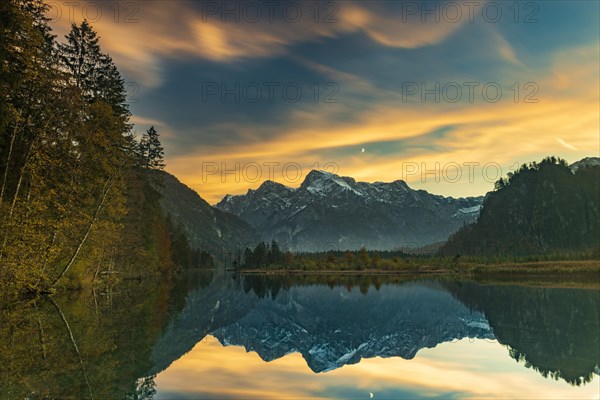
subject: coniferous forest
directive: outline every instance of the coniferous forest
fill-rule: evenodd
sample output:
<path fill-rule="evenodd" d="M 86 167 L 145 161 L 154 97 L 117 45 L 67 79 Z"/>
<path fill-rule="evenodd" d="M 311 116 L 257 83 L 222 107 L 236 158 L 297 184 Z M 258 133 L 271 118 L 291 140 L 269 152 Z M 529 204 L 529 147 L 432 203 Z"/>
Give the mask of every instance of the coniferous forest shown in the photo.
<path fill-rule="evenodd" d="M 62 285 L 79 286 L 110 274 L 129 276 L 167 273 L 175 267 L 172 246 L 179 246 L 177 256 L 189 264 L 190 252 L 185 233 L 177 229 L 177 224 L 167 219 L 160 208 L 157 184 L 151 170 L 164 168 L 163 151 L 157 131 L 152 127 L 140 137 L 136 137 L 130 118 L 123 78 L 109 55 L 103 52 L 99 39 L 90 23 L 73 24 L 68 35 L 62 41 L 53 34 L 45 16 L 48 6 L 41 0 L 10 0 L 0 3 L 0 94 L 0 241 L 0 284 L 4 293 L 49 291 Z"/>
<path fill-rule="evenodd" d="M 512 257 L 525 257 L 533 255 L 542 255 L 572 257 L 577 254 L 597 259 L 600 254 L 600 166 L 581 167 L 573 171 L 565 160 L 555 157 L 548 157 L 539 162 L 526 163 L 506 178 L 500 178 L 495 185 L 495 190 L 487 195 L 481 212 L 476 223 L 465 226 L 451 236 L 440 250 L 441 254 L 450 255 L 461 254 L 465 255 L 497 257 L 502 255 Z"/>

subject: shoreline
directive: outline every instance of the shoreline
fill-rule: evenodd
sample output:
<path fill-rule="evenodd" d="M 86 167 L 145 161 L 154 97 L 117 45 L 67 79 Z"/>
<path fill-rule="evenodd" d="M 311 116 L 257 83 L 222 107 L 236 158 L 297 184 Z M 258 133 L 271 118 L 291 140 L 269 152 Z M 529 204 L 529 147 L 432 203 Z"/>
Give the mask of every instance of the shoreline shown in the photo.
<path fill-rule="evenodd" d="M 431 265 L 416 265 L 409 268 L 385 269 L 303 269 L 295 268 L 291 269 L 281 268 L 268 269 L 264 268 L 241 269 L 233 270 L 243 275 L 377 275 L 408 276 L 432 275 L 479 276 L 497 275 L 517 277 L 533 277 L 538 276 L 542 277 L 572 275 L 583 275 L 587 276 L 595 274 L 600 278 L 600 260 L 571 260 L 569 261 L 536 261 L 490 264 L 472 263 L 445 268 Z"/>

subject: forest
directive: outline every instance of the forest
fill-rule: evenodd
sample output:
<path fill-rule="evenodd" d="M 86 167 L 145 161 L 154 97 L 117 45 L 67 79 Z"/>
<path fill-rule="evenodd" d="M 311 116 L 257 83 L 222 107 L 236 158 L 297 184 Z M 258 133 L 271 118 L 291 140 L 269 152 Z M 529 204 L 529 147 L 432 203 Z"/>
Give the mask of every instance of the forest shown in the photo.
<path fill-rule="evenodd" d="M 170 273 L 179 266 L 189 266 L 206 255 L 194 254 L 180 225 L 160 210 L 159 182 L 151 171 L 164 169 L 164 153 L 157 130 L 153 126 L 138 137 L 131 122 L 124 80 L 110 56 L 102 51 L 99 38 L 88 21 L 73 25 L 64 40 L 59 41 L 53 33 L 46 15 L 48 7 L 42 0 L 7 0 L 0 3 L 0 213 L 0 287 L 2 295 L 53 291 L 61 287 L 79 287 L 90 284 L 104 277 L 130 277 Z"/>
<path fill-rule="evenodd" d="M 565 160 L 553 156 L 545 158 L 541 161 L 524 164 L 516 171 L 496 181 L 495 190 L 486 195 L 481 213 L 476 223 L 464 227 L 450 237 L 438 253 L 444 255 L 460 255 L 493 258 L 523 258 L 535 256 L 543 256 L 555 259 L 574 259 L 584 257 L 596 259 L 600 256 L 600 166 L 587 166 L 573 171 Z"/>

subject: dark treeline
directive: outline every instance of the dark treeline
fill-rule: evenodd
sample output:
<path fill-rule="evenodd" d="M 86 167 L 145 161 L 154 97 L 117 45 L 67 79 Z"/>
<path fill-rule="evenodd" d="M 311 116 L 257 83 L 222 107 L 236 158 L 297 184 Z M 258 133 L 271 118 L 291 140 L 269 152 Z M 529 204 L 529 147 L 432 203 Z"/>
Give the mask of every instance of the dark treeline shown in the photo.
<path fill-rule="evenodd" d="M 190 246 L 186 231 L 183 223 L 179 220 L 176 224 L 169 215 L 167 218 L 167 224 L 170 235 L 172 259 L 177 266 L 184 269 L 195 268 L 209 268 L 214 266 L 214 260 L 212 255 L 206 251 L 193 248 Z"/>
<path fill-rule="evenodd" d="M 571 258 L 584 256 L 594 258 L 600 257 L 600 166 L 590 166 L 571 171 L 566 161 L 555 157 L 548 157 L 538 163 L 523 164 L 518 171 L 509 174 L 506 179 L 501 178 L 495 185 L 495 190 L 487 195 L 477 222 L 464 227 L 454 234 L 440 250 L 440 255 L 456 255 L 481 256 L 494 258 L 501 257 L 528 257 L 551 254 L 556 260 L 566 256 Z"/>
<path fill-rule="evenodd" d="M 310 253 L 283 251 L 275 240 L 270 243 L 260 242 L 254 249 L 246 248 L 243 253 L 234 262 L 234 266 L 243 269 L 282 269 L 305 270 L 343 270 L 394 269 L 411 265 L 411 259 L 426 259 L 426 256 L 411 256 L 401 251 L 375 251 L 364 248 L 353 251 L 334 251 Z M 416 267 L 419 264 L 412 264 Z"/>
<path fill-rule="evenodd" d="M 276 266 L 288 265 L 292 261 L 292 256 L 290 252 L 282 252 L 276 241 L 272 241 L 270 245 L 261 241 L 252 251 L 249 247 L 245 249 L 243 255 L 243 262 L 240 264 L 242 268 L 262 268 Z M 236 266 L 241 262 L 236 260 L 234 262 Z"/>
<path fill-rule="evenodd" d="M 161 211 L 156 185 L 149 170 L 164 168 L 163 151 L 156 131 L 153 127 L 138 140 L 132 132 L 123 79 L 109 55 L 102 52 L 95 32 L 87 22 L 73 26 L 64 43 L 58 43 L 45 16 L 48 7 L 42 0 L 5 0 L 0 3 L 0 283 L 3 293 L 46 291 L 58 285 L 78 286 L 93 281 L 107 271 L 128 276 L 172 271 L 178 261 L 173 257 L 172 248 L 179 245 L 172 238 L 180 235 Z M 188 251 L 189 259 L 201 257 Z"/>

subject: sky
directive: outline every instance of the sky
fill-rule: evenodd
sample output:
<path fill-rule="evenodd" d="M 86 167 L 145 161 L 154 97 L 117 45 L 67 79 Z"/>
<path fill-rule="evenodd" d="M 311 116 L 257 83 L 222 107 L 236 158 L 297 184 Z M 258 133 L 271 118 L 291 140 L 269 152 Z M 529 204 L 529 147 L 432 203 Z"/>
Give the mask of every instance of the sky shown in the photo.
<path fill-rule="evenodd" d="M 99 34 L 101 49 L 112 57 L 124 76 L 135 131 L 140 134 L 154 124 L 162 137 L 168 170 L 212 204 L 227 194 L 241 194 L 269 179 L 297 188 L 311 169 L 322 169 L 365 182 L 404 180 L 412 187 L 447 196 L 460 197 L 482 195 L 493 188 L 493 183 L 521 164 L 555 154 L 571 162 L 600 153 L 600 3 L 596 1 L 343 1 L 147 1 L 50 1 L 49 18 L 60 41 L 73 23 L 86 18 Z"/>

